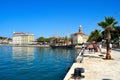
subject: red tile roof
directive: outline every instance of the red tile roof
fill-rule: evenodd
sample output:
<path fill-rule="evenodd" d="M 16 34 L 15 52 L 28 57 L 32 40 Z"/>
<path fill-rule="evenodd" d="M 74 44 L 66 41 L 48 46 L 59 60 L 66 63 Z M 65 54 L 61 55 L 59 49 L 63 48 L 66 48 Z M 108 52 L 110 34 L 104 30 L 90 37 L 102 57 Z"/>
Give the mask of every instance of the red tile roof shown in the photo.
<path fill-rule="evenodd" d="M 61 38 L 58 36 L 52 36 L 54 37 L 50 37 L 53 38 Z"/>
<path fill-rule="evenodd" d="M 20 32 L 16 32 L 13 34 L 24 34 L 26 33 Z"/>
<path fill-rule="evenodd" d="M 74 33 L 74 35 L 83 35 L 83 33 L 81 32 L 76 32 L 78 33 Z"/>

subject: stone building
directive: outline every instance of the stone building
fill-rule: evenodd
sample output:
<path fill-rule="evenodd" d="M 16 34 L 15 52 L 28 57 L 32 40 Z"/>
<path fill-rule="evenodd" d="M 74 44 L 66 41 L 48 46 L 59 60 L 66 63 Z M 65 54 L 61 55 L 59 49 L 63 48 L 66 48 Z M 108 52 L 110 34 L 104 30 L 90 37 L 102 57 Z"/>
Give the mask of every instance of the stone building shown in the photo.
<path fill-rule="evenodd" d="M 13 35 L 13 40 L 12 44 L 20 44 L 18 45 L 25 44 L 32 44 L 32 43 L 34 40 L 34 34 L 27 33 L 19 32 L 14 32 Z"/>
<path fill-rule="evenodd" d="M 82 26 L 80 24 L 79 31 L 71 35 L 72 44 L 76 45 L 79 44 L 86 43 L 88 38 L 88 35 L 84 34 L 82 31 Z"/>

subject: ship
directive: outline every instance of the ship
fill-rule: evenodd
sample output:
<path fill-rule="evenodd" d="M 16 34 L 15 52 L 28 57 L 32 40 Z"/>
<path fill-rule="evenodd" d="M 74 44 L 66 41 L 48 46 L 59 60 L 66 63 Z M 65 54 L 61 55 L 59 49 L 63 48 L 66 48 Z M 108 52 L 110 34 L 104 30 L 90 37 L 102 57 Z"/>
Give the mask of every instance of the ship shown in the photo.
<path fill-rule="evenodd" d="M 50 45 L 51 48 L 74 48 L 76 46 L 72 45 Z"/>

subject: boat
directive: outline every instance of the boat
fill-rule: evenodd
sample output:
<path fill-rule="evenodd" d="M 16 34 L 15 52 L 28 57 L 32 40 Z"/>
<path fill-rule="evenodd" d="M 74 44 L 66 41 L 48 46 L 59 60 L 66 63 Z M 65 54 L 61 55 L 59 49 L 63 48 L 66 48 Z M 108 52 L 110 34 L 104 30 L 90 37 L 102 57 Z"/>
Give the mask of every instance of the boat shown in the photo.
<path fill-rule="evenodd" d="M 51 41 L 50 47 L 53 48 L 74 48 L 75 46 L 71 44 L 71 41 L 67 39 L 59 38 L 53 38 Z"/>
<path fill-rule="evenodd" d="M 51 48 L 74 48 L 76 46 L 72 45 L 50 45 Z"/>

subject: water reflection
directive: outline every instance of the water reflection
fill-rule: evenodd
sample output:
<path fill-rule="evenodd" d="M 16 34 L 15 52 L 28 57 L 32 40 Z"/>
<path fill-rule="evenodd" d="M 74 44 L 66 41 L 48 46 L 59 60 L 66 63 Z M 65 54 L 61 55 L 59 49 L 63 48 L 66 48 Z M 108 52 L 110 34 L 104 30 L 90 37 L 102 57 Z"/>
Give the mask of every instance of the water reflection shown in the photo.
<path fill-rule="evenodd" d="M 34 47 L 12 47 L 12 58 L 16 60 L 33 60 L 34 58 Z"/>
<path fill-rule="evenodd" d="M 15 47 L 9 46 L 11 47 L 5 46 L 4 47 L 0 47 L 0 76 L 0 80 L 56 80 L 63 80 L 63 79 L 67 72 L 67 68 L 71 66 L 73 62 L 75 50 L 71 49 L 53 49 L 49 48 L 31 47 Z"/>
<path fill-rule="evenodd" d="M 74 59 L 75 56 L 72 54 L 74 54 L 74 50 L 72 49 L 59 49 L 55 48 L 57 49 L 47 48 L 35 48 L 35 53 L 38 53 L 36 54 L 35 54 L 38 60 L 39 59 L 41 63 L 42 62 L 46 62 L 44 63 L 48 62 L 47 63 L 51 62 L 60 63 L 58 62 L 63 62 L 68 61 L 65 63 L 70 62 L 70 58 Z M 38 58 L 38 57 L 39 57 L 40 58 Z"/>
<path fill-rule="evenodd" d="M 59 49 L 52 49 L 52 51 L 55 51 L 57 53 L 65 54 L 65 55 L 69 53 L 70 53 L 70 49 L 61 49 L 57 48 Z"/>

